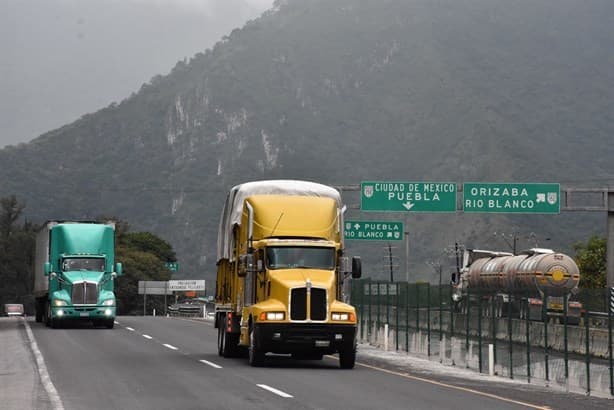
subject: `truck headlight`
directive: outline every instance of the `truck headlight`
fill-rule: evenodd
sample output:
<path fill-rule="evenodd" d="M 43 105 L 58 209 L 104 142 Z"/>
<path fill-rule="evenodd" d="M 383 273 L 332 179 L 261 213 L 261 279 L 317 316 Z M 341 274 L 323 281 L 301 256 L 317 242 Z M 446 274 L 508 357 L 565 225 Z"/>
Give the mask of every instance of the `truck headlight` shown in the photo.
<path fill-rule="evenodd" d="M 334 321 L 355 321 L 355 317 L 353 313 L 349 313 L 333 312 L 331 315 L 331 319 Z"/>
<path fill-rule="evenodd" d="M 102 302 L 103 307 L 104 306 L 113 306 L 115 304 L 115 300 L 113 299 L 108 299 Z"/>
<path fill-rule="evenodd" d="M 54 299 L 53 302 L 53 306 L 57 307 L 66 306 L 67 306 L 67 302 L 63 300 L 59 299 Z"/>
<path fill-rule="evenodd" d="M 285 316 L 285 312 L 262 312 L 260 315 L 259 319 L 262 321 L 268 320 L 271 321 L 279 321 L 284 320 Z"/>

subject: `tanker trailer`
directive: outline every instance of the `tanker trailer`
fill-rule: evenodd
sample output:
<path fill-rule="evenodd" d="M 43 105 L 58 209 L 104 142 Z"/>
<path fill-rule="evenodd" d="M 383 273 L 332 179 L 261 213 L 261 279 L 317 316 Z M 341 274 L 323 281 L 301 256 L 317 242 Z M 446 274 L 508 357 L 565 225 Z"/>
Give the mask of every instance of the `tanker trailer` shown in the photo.
<path fill-rule="evenodd" d="M 568 323 L 579 323 L 582 307 L 579 302 L 569 301 L 577 291 L 580 276 L 578 267 L 572 258 L 566 255 L 549 249 L 533 248 L 516 255 L 506 252 L 497 252 L 481 250 L 465 250 L 463 257 L 462 266 L 459 270 L 459 274 L 453 280 L 453 300 L 460 310 L 466 310 L 480 298 L 493 302 L 496 317 L 506 316 L 509 311 L 513 316 L 533 320 L 542 320 L 544 296 L 547 296 L 547 315 L 563 317 L 566 303 Z"/>

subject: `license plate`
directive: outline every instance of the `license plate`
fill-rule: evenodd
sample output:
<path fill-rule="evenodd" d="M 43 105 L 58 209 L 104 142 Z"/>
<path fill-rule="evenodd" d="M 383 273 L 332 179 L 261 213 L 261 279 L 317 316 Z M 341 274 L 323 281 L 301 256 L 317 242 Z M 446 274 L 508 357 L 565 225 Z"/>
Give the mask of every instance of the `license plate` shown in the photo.
<path fill-rule="evenodd" d="M 89 313 L 87 312 L 81 312 L 80 315 L 80 317 L 89 317 Z"/>
<path fill-rule="evenodd" d="M 328 347 L 330 345 L 330 341 L 326 340 L 316 340 L 315 342 L 315 346 L 318 347 Z"/>

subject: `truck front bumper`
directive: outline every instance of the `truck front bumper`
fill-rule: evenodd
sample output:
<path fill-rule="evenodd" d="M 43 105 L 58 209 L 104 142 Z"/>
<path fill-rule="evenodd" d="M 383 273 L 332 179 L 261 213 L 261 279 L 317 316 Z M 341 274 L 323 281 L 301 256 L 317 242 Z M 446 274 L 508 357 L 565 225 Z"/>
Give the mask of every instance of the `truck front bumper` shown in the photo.
<path fill-rule="evenodd" d="M 325 354 L 332 354 L 351 347 L 355 345 L 356 329 L 356 325 L 328 324 L 316 324 L 308 323 L 304 324 L 284 323 L 260 323 L 255 325 L 254 331 L 254 335 L 260 348 L 266 352 L 280 353 L 284 354 L 310 351 Z"/>
<path fill-rule="evenodd" d="M 68 319 L 72 320 L 77 319 L 89 320 L 108 319 L 114 319 L 116 315 L 116 306 L 65 306 L 61 307 L 52 307 L 52 317 L 56 319 Z"/>

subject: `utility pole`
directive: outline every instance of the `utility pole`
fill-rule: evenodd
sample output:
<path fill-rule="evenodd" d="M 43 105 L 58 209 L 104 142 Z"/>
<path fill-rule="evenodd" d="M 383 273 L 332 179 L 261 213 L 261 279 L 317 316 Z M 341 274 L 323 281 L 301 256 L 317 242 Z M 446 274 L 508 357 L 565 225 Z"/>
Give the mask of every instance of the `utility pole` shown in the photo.
<path fill-rule="evenodd" d="M 608 288 L 614 288 L 614 191 L 609 190 L 607 194 L 607 235 L 606 258 L 606 283 Z"/>
<path fill-rule="evenodd" d="M 393 265 L 392 252 L 392 248 L 390 244 L 389 243 L 388 248 L 389 263 L 390 277 L 390 282 L 392 283 L 394 282 Z"/>
<path fill-rule="evenodd" d="M 404 232 L 405 238 L 405 270 L 406 282 L 409 283 L 409 269 L 408 265 L 409 255 L 409 233 L 410 232 L 406 231 Z"/>

